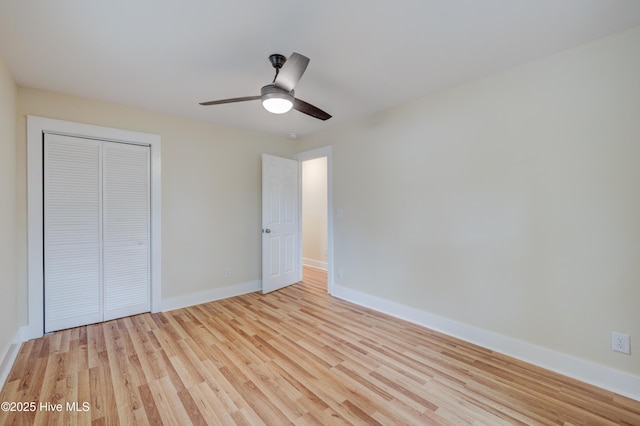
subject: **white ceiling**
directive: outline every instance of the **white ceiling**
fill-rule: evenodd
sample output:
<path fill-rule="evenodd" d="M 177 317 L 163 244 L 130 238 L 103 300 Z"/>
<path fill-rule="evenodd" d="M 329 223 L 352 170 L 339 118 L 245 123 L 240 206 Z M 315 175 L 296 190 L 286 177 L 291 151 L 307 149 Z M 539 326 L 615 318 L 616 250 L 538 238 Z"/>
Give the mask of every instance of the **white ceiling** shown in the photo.
<path fill-rule="evenodd" d="M 293 132 L 301 136 L 381 110 L 629 28 L 640 24 L 640 0 L 379 0 L 240 0 L 236 1 L 208 0 L 0 0 L 0 53 L 19 85 L 135 106 L 188 118 L 285 136 Z M 279 116 L 265 112 L 258 101 L 203 107 L 198 102 L 231 97 L 259 95 L 260 87 L 272 81 L 274 72 L 267 58 L 272 52 L 289 56 L 294 50 L 312 58 L 306 72 L 296 88 L 296 96 L 334 115 L 325 123 L 295 111 Z"/>

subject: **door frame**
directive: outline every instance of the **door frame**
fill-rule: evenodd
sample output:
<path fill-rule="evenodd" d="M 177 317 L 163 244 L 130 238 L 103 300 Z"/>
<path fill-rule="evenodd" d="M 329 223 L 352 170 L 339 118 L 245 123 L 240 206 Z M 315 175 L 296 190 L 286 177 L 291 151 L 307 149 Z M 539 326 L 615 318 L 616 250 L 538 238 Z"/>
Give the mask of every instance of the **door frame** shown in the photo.
<path fill-rule="evenodd" d="M 150 223 L 151 227 L 150 238 L 150 270 L 151 312 L 161 312 L 161 139 L 159 135 L 98 126 L 32 116 L 27 116 L 27 246 L 28 256 L 27 260 L 28 276 L 28 323 L 21 331 L 22 340 L 29 340 L 43 336 L 44 328 L 44 297 L 43 255 L 43 137 L 44 133 L 50 133 L 116 142 L 150 146 Z"/>
<path fill-rule="evenodd" d="M 299 239 L 298 243 L 299 251 L 299 267 L 300 275 L 299 280 L 302 281 L 302 187 L 302 162 L 319 158 L 326 157 L 327 161 L 327 233 L 327 290 L 329 294 L 333 294 L 334 275 L 333 232 L 333 204 L 332 181 L 332 146 L 325 146 L 319 148 L 295 154 L 294 158 L 298 161 L 299 167 L 299 192 Z"/>

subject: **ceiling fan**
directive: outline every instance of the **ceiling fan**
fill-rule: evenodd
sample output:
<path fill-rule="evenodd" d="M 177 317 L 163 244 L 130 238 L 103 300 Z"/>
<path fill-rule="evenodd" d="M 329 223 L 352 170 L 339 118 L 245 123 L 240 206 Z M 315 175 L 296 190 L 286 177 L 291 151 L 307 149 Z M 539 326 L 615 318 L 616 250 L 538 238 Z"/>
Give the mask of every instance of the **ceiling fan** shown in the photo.
<path fill-rule="evenodd" d="M 224 99 L 199 103 L 205 106 L 256 100 L 260 99 L 265 109 L 270 112 L 277 114 L 287 113 L 292 108 L 310 116 L 322 120 L 327 120 L 333 116 L 320 109 L 306 102 L 294 97 L 294 88 L 302 76 L 306 69 L 310 59 L 303 55 L 294 52 L 288 59 L 280 54 L 273 54 L 269 56 L 269 60 L 275 69 L 275 76 L 273 82 L 262 87 L 261 90 L 261 95 Z"/>

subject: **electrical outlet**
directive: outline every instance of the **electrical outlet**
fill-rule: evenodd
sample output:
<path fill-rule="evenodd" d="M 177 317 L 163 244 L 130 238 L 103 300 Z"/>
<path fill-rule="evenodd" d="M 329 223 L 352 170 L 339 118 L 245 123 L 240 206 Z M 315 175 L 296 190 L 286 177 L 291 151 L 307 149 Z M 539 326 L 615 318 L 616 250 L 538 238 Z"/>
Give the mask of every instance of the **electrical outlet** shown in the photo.
<path fill-rule="evenodd" d="M 630 354 L 630 336 L 621 333 L 613 332 L 612 335 L 612 350 L 615 351 L 627 354 Z"/>
<path fill-rule="evenodd" d="M 344 275 L 343 268 L 339 267 L 338 269 L 337 267 L 337 278 L 342 279 Z"/>
<path fill-rule="evenodd" d="M 225 278 L 229 278 L 233 275 L 232 274 L 231 268 L 226 268 L 224 272 L 224 273 Z"/>

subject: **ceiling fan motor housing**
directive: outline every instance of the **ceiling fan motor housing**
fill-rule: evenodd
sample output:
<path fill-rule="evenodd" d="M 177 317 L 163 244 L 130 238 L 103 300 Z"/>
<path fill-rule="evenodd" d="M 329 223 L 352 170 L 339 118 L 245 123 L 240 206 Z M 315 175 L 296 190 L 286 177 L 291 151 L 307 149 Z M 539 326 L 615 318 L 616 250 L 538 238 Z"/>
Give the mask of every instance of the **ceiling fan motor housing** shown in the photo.
<path fill-rule="evenodd" d="M 261 89 L 262 100 L 267 99 L 273 97 L 285 98 L 289 98 L 293 102 L 294 95 L 295 91 L 293 90 L 288 92 L 275 86 L 272 82 L 271 84 L 264 85 Z"/>

